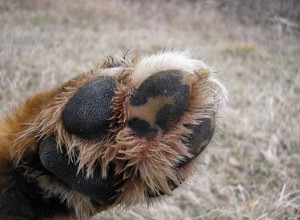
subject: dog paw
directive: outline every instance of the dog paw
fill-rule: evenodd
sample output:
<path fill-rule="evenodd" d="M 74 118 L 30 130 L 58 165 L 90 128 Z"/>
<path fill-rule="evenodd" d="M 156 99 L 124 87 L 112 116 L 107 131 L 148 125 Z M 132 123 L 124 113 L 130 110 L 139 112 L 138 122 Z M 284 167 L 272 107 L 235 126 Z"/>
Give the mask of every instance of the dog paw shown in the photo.
<path fill-rule="evenodd" d="M 72 189 L 92 199 L 92 203 L 102 207 L 121 204 L 127 206 L 142 202 L 147 202 L 153 197 L 164 195 L 170 195 L 175 188 L 182 184 L 203 161 L 202 153 L 210 142 L 216 130 L 216 120 L 220 103 L 226 98 L 226 90 L 213 76 L 210 69 L 201 61 L 192 58 L 187 53 L 164 53 L 127 61 L 125 60 L 107 62 L 88 73 L 79 76 L 67 82 L 57 89 L 54 94 L 37 116 L 31 128 L 24 132 L 28 137 L 40 136 L 39 157 L 43 167 L 57 179 Z M 45 190 L 53 191 L 65 194 L 63 189 L 44 186 Z M 80 200 L 73 199 L 69 204 L 79 204 Z"/>

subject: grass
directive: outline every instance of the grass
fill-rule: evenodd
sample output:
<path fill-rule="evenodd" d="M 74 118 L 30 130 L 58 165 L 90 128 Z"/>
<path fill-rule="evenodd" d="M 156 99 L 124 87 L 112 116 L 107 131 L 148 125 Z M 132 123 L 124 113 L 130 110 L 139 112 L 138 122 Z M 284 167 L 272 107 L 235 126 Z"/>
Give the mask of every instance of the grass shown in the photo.
<path fill-rule="evenodd" d="M 238 57 L 236 58 L 243 57 L 251 56 L 255 57 L 258 56 L 259 51 L 258 53 L 259 48 L 254 44 L 249 42 L 238 42 L 240 43 L 230 44 L 224 44 L 221 49 L 221 50 L 223 53 L 232 57 Z"/>
<path fill-rule="evenodd" d="M 211 146 L 210 163 L 183 188 L 174 192 L 174 196 L 157 203 L 150 207 L 139 206 L 128 210 L 113 210 L 99 214 L 95 219 L 178 219 L 191 220 L 214 219 L 300 219 L 300 61 L 300 43 L 299 36 L 280 32 L 267 25 L 254 26 L 250 23 L 242 25 L 230 16 L 221 13 L 211 5 L 195 1 L 144 2 L 140 1 L 75 1 L 0 1 L 0 110 L 7 115 L 15 105 L 36 92 L 49 88 L 94 67 L 100 59 L 107 55 L 121 55 L 129 48 L 131 54 L 155 52 L 164 49 L 192 50 L 209 65 L 215 67 L 219 76 L 229 90 L 230 100 L 223 112 L 222 121 L 225 133 L 221 137 L 221 144 L 217 147 Z"/>

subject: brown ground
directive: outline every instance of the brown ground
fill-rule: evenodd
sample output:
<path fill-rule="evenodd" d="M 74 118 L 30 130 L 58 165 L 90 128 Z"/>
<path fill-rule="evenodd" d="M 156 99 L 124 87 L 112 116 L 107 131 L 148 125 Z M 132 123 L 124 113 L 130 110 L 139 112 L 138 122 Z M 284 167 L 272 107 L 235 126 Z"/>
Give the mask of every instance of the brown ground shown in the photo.
<path fill-rule="evenodd" d="M 221 146 L 211 148 L 211 162 L 201 173 L 193 178 L 185 189 L 175 191 L 174 196 L 149 208 L 142 206 L 133 208 L 127 211 L 117 210 L 101 213 L 96 219 L 265 219 L 300 219 L 300 40 L 296 33 L 297 23 L 273 19 L 272 22 L 261 22 L 255 26 L 255 22 L 245 22 L 241 24 L 235 15 L 215 8 L 214 1 L 203 2 L 174 0 L 166 1 L 99 1 L 40 1 L 36 0 L 20 1 L 0 1 L 0 110 L 7 115 L 14 105 L 40 90 L 49 88 L 95 66 L 100 58 L 109 55 L 122 55 L 127 49 L 131 49 L 130 53 L 150 53 L 159 51 L 165 48 L 179 50 L 190 49 L 208 64 L 216 68 L 219 76 L 229 90 L 229 104 L 223 111 L 224 131 Z"/>

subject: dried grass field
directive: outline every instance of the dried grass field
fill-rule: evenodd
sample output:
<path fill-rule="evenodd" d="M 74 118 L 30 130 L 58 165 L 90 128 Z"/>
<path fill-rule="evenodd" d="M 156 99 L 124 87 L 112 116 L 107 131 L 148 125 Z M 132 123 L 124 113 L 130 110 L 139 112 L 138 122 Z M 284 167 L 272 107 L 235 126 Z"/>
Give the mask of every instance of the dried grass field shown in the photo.
<path fill-rule="evenodd" d="M 210 162 L 182 188 L 174 191 L 174 196 L 157 203 L 150 207 L 138 206 L 128 210 L 113 210 L 101 213 L 93 219 L 178 219 L 190 220 L 211 219 L 300 219 L 300 37 L 292 28 L 297 28 L 293 22 L 284 23 L 277 19 L 272 22 L 259 23 L 251 22 L 251 17 L 247 18 L 250 22 L 241 22 L 238 18 L 244 14 L 228 11 L 224 13 L 215 6 L 216 1 L 120 1 L 48 0 L 6 1 L 0 0 L 0 109 L 4 115 L 9 114 L 15 105 L 39 91 L 47 89 L 94 67 L 101 58 L 110 55 L 122 56 L 129 48 L 129 54 L 157 52 L 163 50 L 190 50 L 209 65 L 213 66 L 229 91 L 229 101 L 222 114 L 223 133 L 219 145 L 210 147 Z"/>

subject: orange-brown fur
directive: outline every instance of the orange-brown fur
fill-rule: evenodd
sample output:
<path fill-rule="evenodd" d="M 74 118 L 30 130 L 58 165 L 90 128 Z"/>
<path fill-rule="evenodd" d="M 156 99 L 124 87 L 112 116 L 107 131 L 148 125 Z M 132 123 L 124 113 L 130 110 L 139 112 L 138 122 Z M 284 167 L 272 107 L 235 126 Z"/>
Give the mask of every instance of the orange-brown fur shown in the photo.
<path fill-rule="evenodd" d="M 7 183 L 8 170 L 10 166 L 14 161 L 18 161 L 22 159 L 23 155 L 19 155 L 15 153 L 16 148 L 23 147 L 22 152 L 28 152 L 32 150 L 36 147 L 36 142 L 32 141 L 33 137 L 27 137 L 23 140 L 24 144 L 20 146 L 16 146 L 15 142 L 16 140 L 22 132 L 30 127 L 30 123 L 41 111 L 47 104 L 49 100 L 53 95 L 60 90 L 56 88 L 53 90 L 38 94 L 35 96 L 29 99 L 23 104 L 16 108 L 13 114 L 5 118 L 0 120 L 0 165 L 1 169 L 0 176 L 0 183 Z"/>
<path fill-rule="evenodd" d="M 27 137 L 22 141 L 24 141 L 22 146 L 16 146 L 15 142 L 19 135 L 30 126 L 30 122 L 34 119 L 47 104 L 48 100 L 60 89 L 56 88 L 55 89 L 35 95 L 35 96 L 29 99 L 23 104 L 17 107 L 16 108 L 14 113 L 6 118 L 0 119 L 0 187 L 3 188 L 13 184 L 10 177 L 11 173 L 12 167 L 15 161 L 20 161 L 24 155 L 15 154 L 16 147 L 25 147 L 21 150 L 25 153 L 32 151 L 34 151 L 37 146 L 37 142 L 31 137 Z"/>

